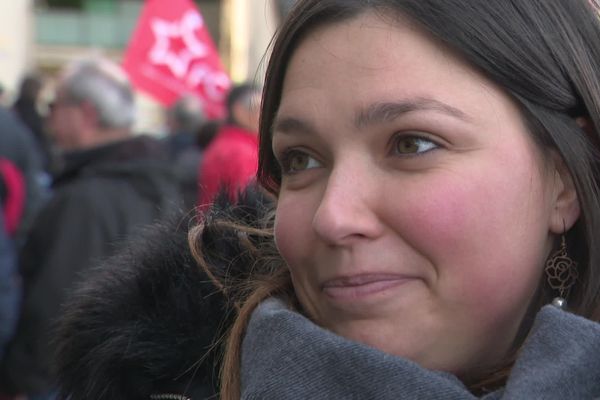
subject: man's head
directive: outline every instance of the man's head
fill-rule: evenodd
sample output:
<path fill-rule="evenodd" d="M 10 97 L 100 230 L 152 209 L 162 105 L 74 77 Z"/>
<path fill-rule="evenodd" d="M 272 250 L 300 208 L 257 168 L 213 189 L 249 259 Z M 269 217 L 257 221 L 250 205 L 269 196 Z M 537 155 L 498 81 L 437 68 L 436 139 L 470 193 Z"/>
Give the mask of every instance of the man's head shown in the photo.
<path fill-rule="evenodd" d="M 36 74 L 32 73 L 24 77 L 20 84 L 19 93 L 19 98 L 28 100 L 32 102 L 36 101 L 41 91 L 43 86 L 43 82 L 42 77 Z"/>
<path fill-rule="evenodd" d="M 242 84 L 232 88 L 227 98 L 227 103 L 228 123 L 239 126 L 243 128 L 254 132 L 258 132 L 258 124 L 260 112 L 260 107 L 261 89 L 257 86 L 250 84 Z"/>
<path fill-rule="evenodd" d="M 92 147 L 124 138 L 130 134 L 135 118 L 135 107 L 134 96 L 129 82 L 124 72 L 114 63 L 105 59 L 91 59 L 76 62 L 68 66 L 61 77 L 57 89 L 55 102 L 53 106 L 50 121 L 50 127 L 57 145 L 66 150 L 72 150 Z"/>
<path fill-rule="evenodd" d="M 181 133 L 196 134 L 199 130 L 206 120 L 202 103 L 196 96 L 190 95 L 185 95 L 175 102 L 167 111 L 167 125 L 170 134 Z"/>

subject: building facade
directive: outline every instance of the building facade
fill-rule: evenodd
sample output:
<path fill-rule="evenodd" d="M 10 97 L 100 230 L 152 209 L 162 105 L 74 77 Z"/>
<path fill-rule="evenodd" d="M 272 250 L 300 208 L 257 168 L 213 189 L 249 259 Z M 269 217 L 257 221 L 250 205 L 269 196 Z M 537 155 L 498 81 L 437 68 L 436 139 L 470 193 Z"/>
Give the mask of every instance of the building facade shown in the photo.
<path fill-rule="evenodd" d="M 66 62 L 92 54 L 102 54 L 120 62 L 144 3 L 144 0 L 0 0 L 0 82 L 6 89 L 9 95 L 14 94 L 21 78 L 26 72 L 37 71 L 48 77 L 49 86 L 47 97 L 52 95 L 52 79 Z M 278 22 L 279 0 L 195 0 L 219 49 L 222 59 L 234 82 L 250 80 L 262 81 L 261 63 L 269 42 Z M 162 122 L 161 107 L 144 93 L 139 93 L 139 130 L 155 132 Z"/>

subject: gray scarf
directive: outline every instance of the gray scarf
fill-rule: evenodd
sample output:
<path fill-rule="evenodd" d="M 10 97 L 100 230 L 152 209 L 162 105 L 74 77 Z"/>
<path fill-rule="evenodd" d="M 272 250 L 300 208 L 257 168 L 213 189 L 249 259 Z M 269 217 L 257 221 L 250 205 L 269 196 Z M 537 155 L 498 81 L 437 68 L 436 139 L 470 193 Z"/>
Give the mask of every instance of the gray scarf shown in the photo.
<path fill-rule="evenodd" d="M 427 370 L 412 362 L 345 339 L 317 326 L 300 314 L 290 310 L 278 299 L 269 299 L 261 304 L 255 311 L 248 326 L 242 349 L 242 399 L 391 399 L 476 399 L 463 384 L 451 374 Z M 546 306 L 538 314 L 531 333 L 522 350 L 505 388 L 484 396 L 484 400 L 509 399 L 579 400 L 600 398 L 600 324 L 560 310 L 552 306 Z"/>

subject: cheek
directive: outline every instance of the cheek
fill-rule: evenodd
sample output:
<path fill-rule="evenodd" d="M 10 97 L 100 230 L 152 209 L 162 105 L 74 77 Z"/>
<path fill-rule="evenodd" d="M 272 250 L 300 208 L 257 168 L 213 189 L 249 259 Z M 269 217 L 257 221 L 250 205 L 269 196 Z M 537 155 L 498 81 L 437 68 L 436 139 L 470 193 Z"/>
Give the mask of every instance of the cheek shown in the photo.
<path fill-rule="evenodd" d="M 513 300 L 520 301 L 533 294 L 541 270 L 548 231 L 544 192 L 542 186 L 532 183 L 541 181 L 530 168 L 514 169 L 511 174 L 480 165 L 478 169 L 467 170 L 462 174 L 441 174 L 427 182 L 426 186 L 410 191 L 411 195 L 405 195 L 407 215 L 399 216 L 399 220 L 410 219 L 409 228 L 399 228 L 403 237 L 433 264 L 440 292 L 449 302 L 463 305 L 467 304 L 486 314 L 493 310 L 508 307 Z"/>
<path fill-rule="evenodd" d="M 316 265 L 312 257 L 317 246 L 316 240 L 312 228 L 312 217 L 316 209 L 311 206 L 313 199 L 294 193 L 289 195 L 282 194 L 278 200 L 274 230 L 275 234 L 275 242 L 280 254 L 288 266 L 296 294 L 305 311 L 314 318 L 318 319 L 318 302 L 315 298 L 315 275 L 317 271 L 310 267 Z"/>
<path fill-rule="evenodd" d="M 299 273 L 293 267 L 302 263 L 302 259 L 308 254 L 310 254 L 309 250 L 311 233 L 311 224 L 313 212 L 311 208 L 309 199 L 304 199 L 297 195 L 287 195 L 282 193 L 277 203 L 276 215 L 274 229 L 276 245 L 281 255 L 291 269 L 292 274 Z"/>

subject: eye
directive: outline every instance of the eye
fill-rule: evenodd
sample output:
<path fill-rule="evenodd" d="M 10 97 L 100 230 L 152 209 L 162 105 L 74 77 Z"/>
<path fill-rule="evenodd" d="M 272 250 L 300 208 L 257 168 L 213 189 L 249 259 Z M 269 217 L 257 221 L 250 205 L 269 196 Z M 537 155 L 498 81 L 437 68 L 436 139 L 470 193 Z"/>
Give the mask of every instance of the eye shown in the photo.
<path fill-rule="evenodd" d="M 403 156 L 408 155 L 418 155 L 422 154 L 439 147 L 439 145 L 428 139 L 420 136 L 412 135 L 400 135 L 395 137 L 392 150 L 394 154 Z"/>
<path fill-rule="evenodd" d="M 285 152 L 281 160 L 281 166 L 283 174 L 292 174 L 300 172 L 306 170 L 320 167 L 321 163 L 311 156 L 305 152 L 297 150 L 291 150 Z"/>

